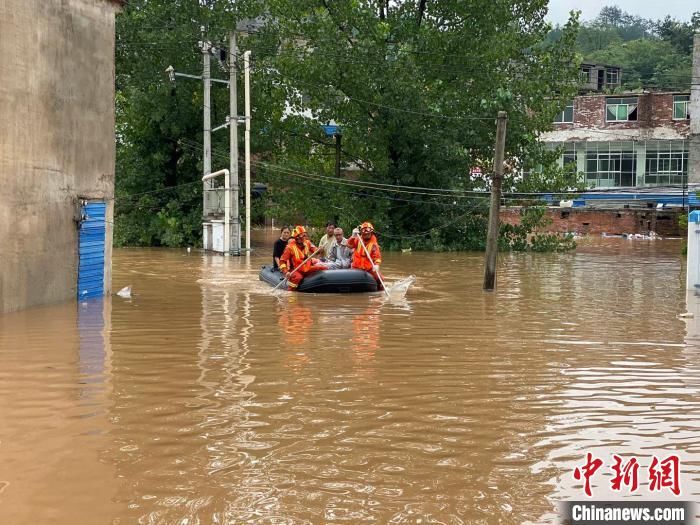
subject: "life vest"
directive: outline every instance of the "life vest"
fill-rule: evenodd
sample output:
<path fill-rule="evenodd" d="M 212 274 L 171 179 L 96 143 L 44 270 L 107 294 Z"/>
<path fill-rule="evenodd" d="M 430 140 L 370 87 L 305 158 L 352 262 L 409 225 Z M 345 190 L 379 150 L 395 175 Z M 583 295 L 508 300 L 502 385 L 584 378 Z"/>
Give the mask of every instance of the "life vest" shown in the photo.
<path fill-rule="evenodd" d="M 283 273 L 289 271 L 293 270 L 312 254 L 310 241 L 305 241 L 303 249 L 299 247 L 295 241 L 291 240 L 288 244 L 280 260 L 280 269 Z M 298 269 L 298 271 L 303 273 L 309 270 L 312 264 L 311 258 L 303 264 L 303 266 Z"/>
<path fill-rule="evenodd" d="M 374 264 L 381 264 L 381 255 L 379 246 L 375 235 L 372 235 L 369 241 L 364 243 L 372 259 L 369 259 L 365 250 L 362 246 L 358 237 L 351 237 L 348 241 L 348 246 L 354 249 L 351 267 L 367 271 L 371 271 Z"/>

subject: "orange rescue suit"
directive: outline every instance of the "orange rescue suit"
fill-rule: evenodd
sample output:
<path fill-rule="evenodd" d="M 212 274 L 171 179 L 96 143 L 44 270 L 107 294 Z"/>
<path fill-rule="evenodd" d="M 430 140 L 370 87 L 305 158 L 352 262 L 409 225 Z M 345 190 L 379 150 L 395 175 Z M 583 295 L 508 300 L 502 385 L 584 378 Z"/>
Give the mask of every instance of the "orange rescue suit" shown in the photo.
<path fill-rule="evenodd" d="M 368 242 L 363 241 L 371 257 L 371 261 L 367 256 L 367 254 L 359 241 L 359 238 L 355 236 L 350 237 L 347 243 L 348 247 L 354 250 L 351 267 L 364 270 L 370 272 L 373 270 L 373 265 L 378 265 L 382 263 L 380 249 L 375 235 L 373 234 Z"/>
<path fill-rule="evenodd" d="M 318 259 L 310 259 L 305 262 L 303 261 L 318 249 L 308 240 L 304 240 L 303 248 L 299 247 L 295 240 L 290 240 L 281 257 L 279 266 L 282 274 L 293 271 L 303 262 L 305 263 L 295 272 L 288 278 L 288 290 L 295 290 L 301 281 L 305 276 L 320 270 L 326 269 L 326 266 L 320 264 Z"/>
<path fill-rule="evenodd" d="M 363 241 L 372 259 L 368 258 L 365 250 L 360 243 L 359 238 L 354 236 L 348 239 L 348 247 L 354 248 L 351 268 L 361 269 L 370 273 L 377 283 L 378 289 L 383 291 L 383 287 L 379 272 L 374 272 L 373 265 L 378 265 L 382 263 L 380 249 L 376 238 L 373 233 L 368 243 Z"/>

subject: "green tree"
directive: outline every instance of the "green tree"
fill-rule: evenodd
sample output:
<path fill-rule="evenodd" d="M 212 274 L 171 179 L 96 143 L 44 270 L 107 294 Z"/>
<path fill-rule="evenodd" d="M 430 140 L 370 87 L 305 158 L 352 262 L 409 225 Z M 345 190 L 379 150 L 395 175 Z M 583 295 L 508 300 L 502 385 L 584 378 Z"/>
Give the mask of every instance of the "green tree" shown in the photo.
<path fill-rule="evenodd" d="M 670 43 L 657 39 L 639 39 L 609 46 L 602 50 L 589 54 L 588 59 L 595 62 L 618 65 L 622 67 L 622 79 L 625 89 L 658 88 L 681 88 L 690 84 L 690 57 L 679 55 Z"/>
<path fill-rule="evenodd" d="M 177 80 L 176 84 L 168 80 L 165 70 L 171 64 L 177 71 L 201 75 L 202 61 L 197 45 L 201 37 L 201 26 L 207 27 L 209 39 L 225 43 L 226 28 L 233 27 L 236 15 L 233 10 L 234 2 L 203 0 L 130 0 L 116 20 L 116 109 L 117 143 L 115 221 L 115 244 L 180 246 L 197 244 L 201 236 L 201 147 L 196 146 L 202 142 L 202 84 L 195 80 Z M 220 124 L 228 113 L 228 97 L 225 89 L 212 87 L 212 121 Z M 225 76 L 216 59 L 212 59 L 212 76 Z M 213 137 L 214 144 L 226 144 L 226 132 Z"/>
<path fill-rule="evenodd" d="M 117 20 L 117 123 L 118 129 L 116 241 L 123 244 L 178 245 L 199 242 L 201 214 L 201 83 L 190 79 L 169 83 L 163 70 L 171 64 L 177 71 L 198 74 L 201 70 L 200 25 L 206 26 L 208 38 L 226 48 L 226 33 L 243 18 L 264 15 L 266 27 L 240 40 L 241 49 L 253 50 L 253 119 L 254 179 L 270 185 L 266 197 L 257 207 L 284 219 L 319 223 L 332 216 L 349 226 L 369 217 L 385 232 L 400 232 L 399 236 L 426 239 L 424 247 L 477 246 L 481 233 L 485 196 L 467 192 L 487 186 L 470 176 L 470 167 L 479 166 L 487 175 L 491 170 L 496 113 L 501 109 L 509 113 L 507 151 L 514 173 L 539 154 L 538 134 L 549 127 L 553 117 L 576 91 L 577 59 L 573 49 L 578 24 L 575 17 L 552 39 L 547 40 L 546 0 L 507 3 L 420 0 L 399 2 L 354 1 L 350 2 L 271 0 L 267 2 L 220 0 L 131 0 Z M 335 179 L 333 139 L 325 136 L 320 125 L 333 120 L 341 125 L 343 137 L 342 161 L 352 174 Z M 227 92 L 213 87 L 212 123 L 221 123 L 228 112 Z M 227 133 L 213 135 L 213 167 L 228 165 Z"/>
<path fill-rule="evenodd" d="M 307 0 L 272 0 L 267 4 L 270 23 L 257 42 L 271 46 L 257 55 L 256 70 L 271 91 L 282 90 L 285 96 L 271 99 L 293 101 L 294 110 L 309 109 L 314 119 L 292 114 L 278 121 L 281 111 L 268 108 L 259 113 L 271 120 L 261 123 L 278 147 L 268 153 L 267 161 L 293 170 L 284 176 L 262 167 L 258 172 L 276 186 L 274 194 L 287 196 L 286 203 L 314 220 L 334 215 L 349 226 L 369 216 L 385 232 L 402 232 L 407 238 L 434 228 L 444 234 L 432 244 L 447 247 L 461 244 L 458 237 L 446 242 L 449 219 L 467 224 L 466 211 L 482 212 L 483 197 L 465 193 L 480 186 L 469 174 L 471 166 L 480 166 L 487 174 L 491 171 L 496 112 L 508 111 L 507 155 L 514 160 L 512 170 L 517 171 L 538 147 L 536 135 L 549 127 L 554 115 L 576 91 L 577 60 L 573 50 L 577 24 L 574 17 L 555 41 L 544 42 L 550 28 L 545 21 L 546 1 L 468 4 L 460 1 L 352 2 L 332 3 Z M 343 161 L 354 168 L 351 185 L 332 181 L 333 157 L 320 125 L 332 120 L 340 124 L 343 134 Z M 397 186 L 447 189 L 454 193 L 425 190 L 406 192 Z"/>
<path fill-rule="evenodd" d="M 693 39 L 694 32 L 700 31 L 700 11 L 695 11 L 692 16 L 690 22 L 680 22 L 668 16 L 662 21 L 656 22 L 656 32 L 662 40 L 672 45 L 679 54 L 692 55 Z"/>

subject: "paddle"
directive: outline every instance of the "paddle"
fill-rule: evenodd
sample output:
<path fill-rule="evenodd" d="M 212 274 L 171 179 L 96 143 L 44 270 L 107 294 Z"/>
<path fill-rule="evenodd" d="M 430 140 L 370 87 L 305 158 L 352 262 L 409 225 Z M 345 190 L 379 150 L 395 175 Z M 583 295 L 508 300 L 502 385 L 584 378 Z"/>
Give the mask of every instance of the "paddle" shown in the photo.
<path fill-rule="evenodd" d="M 294 273 L 300 268 L 310 259 L 315 255 L 322 249 L 320 248 L 321 247 L 317 248 L 315 252 L 308 256 L 306 259 L 290 272 L 290 275 Z M 281 284 L 287 281 L 286 277 L 278 283 L 273 289 L 273 293 Z"/>
<path fill-rule="evenodd" d="M 360 234 L 358 234 L 358 239 L 366 254 L 370 262 L 374 265 L 373 260 L 372 262 L 371 256 L 365 244 L 364 243 Z M 389 299 L 390 295 L 388 291 L 378 270 L 376 272 L 377 277 L 379 280 L 383 288 L 383 290 L 386 294 Z"/>

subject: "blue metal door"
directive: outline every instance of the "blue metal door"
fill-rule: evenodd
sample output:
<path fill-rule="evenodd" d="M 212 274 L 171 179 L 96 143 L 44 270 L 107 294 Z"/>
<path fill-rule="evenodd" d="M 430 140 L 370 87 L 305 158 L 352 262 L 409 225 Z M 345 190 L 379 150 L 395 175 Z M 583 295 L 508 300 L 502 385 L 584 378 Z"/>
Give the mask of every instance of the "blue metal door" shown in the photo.
<path fill-rule="evenodd" d="M 79 254 L 78 285 L 77 292 L 79 300 L 84 298 L 102 296 L 104 292 L 105 237 L 105 220 L 106 206 L 104 202 L 93 201 L 84 203 L 81 208 L 81 219 L 79 237 Z"/>

